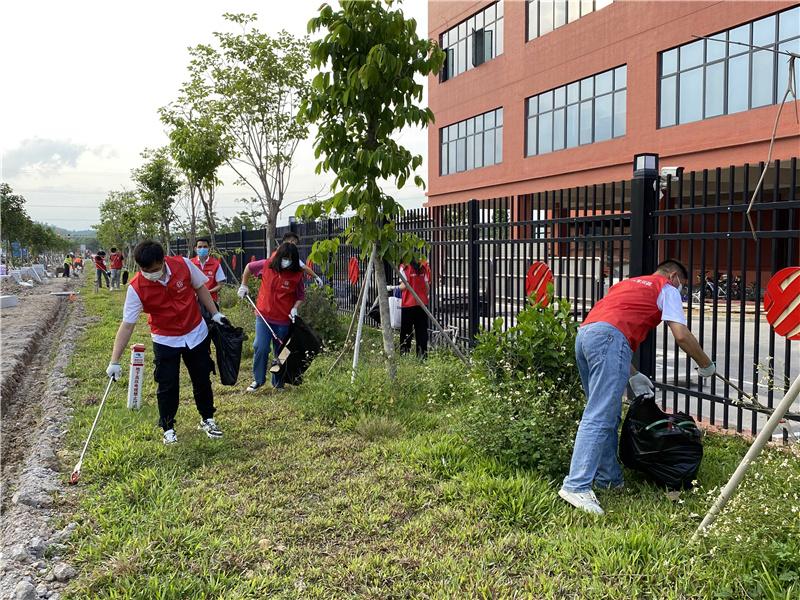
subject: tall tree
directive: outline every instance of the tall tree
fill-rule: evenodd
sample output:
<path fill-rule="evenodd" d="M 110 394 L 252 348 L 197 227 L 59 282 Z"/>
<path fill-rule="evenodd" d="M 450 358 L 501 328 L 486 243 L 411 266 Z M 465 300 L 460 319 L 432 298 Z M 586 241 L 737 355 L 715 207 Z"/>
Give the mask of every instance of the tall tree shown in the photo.
<path fill-rule="evenodd" d="M 155 150 L 147 149 L 141 154 L 145 161 L 141 167 L 132 170 L 131 175 L 143 204 L 152 211 L 153 217 L 158 220 L 160 237 L 168 252 L 170 243 L 170 224 L 175 216 L 173 207 L 175 203 L 182 184 L 179 174 L 172 162 L 167 148 L 160 148 Z"/>
<path fill-rule="evenodd" d="M 311 65 L 321 70 L 313 79 L 311 96 L 302 104 L 303 114 L 319 128 L 315 142 L 316 157 L 323 157 L 316 169 L 335 172 L 331 198 L 299 207 L 298 215 L 311 220 L 325 213 L 355 211 L 344 236 L 348 243 L 360 247 L 362 255 L 373 261 L 379 295 L 384 348 L 390 376 L 395 375 L 394 349 L 382 259 L 393 261 L 408 260 L 423 247 L 419 238 L 396 232 L 395 221 L 404 211 L 397 201 L 381 189 L 381 180 L 394 180 L 399 189 L 411 178 L 416 186 L 424 188 L 424 181 L 412 172 L 422 164 L 422 157 L 414 154 L 396 142 L 397 132 L 407 126 L 426 126 L 435 119 L 430 109 L 419 106 L 423 97 L 423 87 L 415 78 L 440 71 L 445 55 L 433 41 L 418 38 L 415 19 L 406 19 L 401 11 L 376 1 L 341 0 L 339 11 L 324 3 L 318 16 L 309 21 L 309 32 L 323 31 L 324 37 L 310 44 Z M 316 242 L 311 258 L 320 263 L 337 250 L 339 240 Z"/>
<path fill-rule="evenodd" d="M 125 256 L 130 256 L 132 249 L 140 240 L 155 237 L 160 227 L 158 216 L 149 205 L 140 201 L 136 193 L 129 191 L 110 191 L 100 207 L 100 222 L 95 226 L 98 240 L 103 247 L 117 246 L 126 249 Z"/>
<path fill-rule="evenodd" d="M 160 109 L 162 122 L 169 126 L 170 150 L 177 165 L 186 178 L 190 191 L 196 192 L 204 211 L 206 224 L 213 245 L 215 245 L 216 219 L 214 207 L 216 189 L 220 182 L 217 176 L 218 169 L 226 161 L 229 154 L 229 146 L 226 142 L 224 128 L 209 115 L 207 104 L 201 104 L 198 108 L 186 103 L 186 98 Z"/>
<path fill-rule="evenodd" d="M 238 33 L 214 33 L 215 45 L 199 45 L 190 49 L 189 80 L 182 89 L 182 95 L 186 102 L 194 106 L 202 105 L 208 107 L 215 120 L 223 126 L 231 151 L 227 157 L 227 163 L 241 182 L 253 191 L 266 217 L 267 235 L 270 244 L 275 237 L 278 215 L 290 184 L 294 154 L 300 141 L 308 137 L 308 129 L 299 112 L 299 105 L 308 96 L 309 86 L 306 76 L 309 67 L 308 40 L 296 38 L 284 30 L 273 37 L 253 27 L 257 15 L 225 13 L 224 19 L 242 28 Z"/>

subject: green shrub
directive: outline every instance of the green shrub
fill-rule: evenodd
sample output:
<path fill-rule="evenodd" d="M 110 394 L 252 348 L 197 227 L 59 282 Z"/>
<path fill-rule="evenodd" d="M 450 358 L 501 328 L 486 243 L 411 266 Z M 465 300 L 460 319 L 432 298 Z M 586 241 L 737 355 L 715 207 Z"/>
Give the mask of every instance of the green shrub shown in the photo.
<path fill-rule="evenodd" d="M 475 381 L 474 399 L 463 413 L 460 428 L 461 435 L 472 448 L 514 466 L 535 469 L 551 477 L 561 476 L 568 468 L 577 427 L 585 403 L 574 356 L 574 344 L 577 328 L 569 313 L 569 304 L 562 301 L 548 307 L 528 306 L 519 315 L 515 326 L 503 332 L 501 320 L 496 321 L 491 329 L 480 334 L 473 356 L 475 363 L 474 375 Z"/>
<path fill-rule="evenodd" d="M 313 285 L 306 289 L 305 298 L 299 309 L 299 314 L 320 336 L 325 346 L 329 347 L 341 344 L 344 339 L 345 331 L 338 313 L 338 308 L 334 300 L 332 287 Z"/>

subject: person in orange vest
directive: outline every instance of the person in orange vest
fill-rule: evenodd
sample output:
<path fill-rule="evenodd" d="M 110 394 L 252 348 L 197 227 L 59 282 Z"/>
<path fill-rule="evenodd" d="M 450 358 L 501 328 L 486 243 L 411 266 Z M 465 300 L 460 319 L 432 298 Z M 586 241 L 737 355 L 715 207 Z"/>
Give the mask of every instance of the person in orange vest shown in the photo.
<path fill-rule="evenodd" d="M 636 371 L 631 362 L 632 355 L 650 332 L 662 322 L 667 324 L 676 342 L 698 365 L 697 372 L 702 377 L 711 377 L 715 371 L 715 366 L 688 328 L 682 305 L 681 290 L 688 280 L 687 268 L 677 261 L 671 259 L 661 262 L 653 275 L 631 277 L 612 286 L 607 295 L 595 304 L 579 329 L 575 345 L 576 359 L 587 402 L 577 433 L 569 473 L 564 480 L 558 495 L 570 504 L 586 512 L 600 515 L 605 514 L 591 488 L 614 489 L 624 487 L 623 474 L 617 459 L 617 435 L 621 414 L 621 399 L 628 383 L 635 396 L 654 397 L 654 384 L 647 376 Z"/>
<path fill-rule="evenodd" d="M 200 268 L 200 269 L 208 279 L 206 285 L 214 302 L 218 305 L 219 299 L 219 290 L 223 287 L 226 277 L 222 268 L 220 260 L 210 255 L 210 241 L 206 238 L 198 238 L 195 247 L 196 256 L 191 259 L 194 264 Z"/>
<path fill-rule="evenodd" d="M 188 258 L 165 256 L 163 247 L 156 241 L 143 241 L 134 249 L 134 259 L 140 270 L 131 280 L 127 290 L 122 321 L 117 332 L 110 361 L 106 373 L 116 381 L 122 376 L 120 359 L 129 342 L 139 315 L 147 312 L 153 345 L 158 406 L 164 444 L 176 443 L 175 418 L 179 403 L 179 375 L 181 358 L 185 364 L 191 380 L 196 406 L 201 418 L 199 426 L 211 439 L 221 438 L 223 434 L 213 418 L 215 411 L 210 375 L 214 367 L 210 352 L 210 339 L 207 325 L 200 313 L 198 302 L 209 312 L 213 321 L 221 324 L 225 318 L 214 303 L 206 286 L 207 278 Z"/>
<path fill-rule="evenodd" d="M 124 257 L 122 253 L 118 251 L 116 247 L 111 247 L 109 257 L 111 273 L 111 278 L 110 289 L 120 289 L 121 287 L 120 280 L 123 264 Z"/>
<path fill-rule="evenodd" d="M 409 353 L 411 344 L 412 332 L 415 339 L 416 355 L 420 358 L 425 358 L 427 354 L 428 332 L 429 318 L 414 296 L 402 282 L 398 287 L 402 290 L 401 305 L 400 353 Z M 431 279 L 429 265 L 425 262 L 419 263 L 413 259 L 409 265 L 400 264 L 399 269 L 426 307 L 429 302 L 429 291 Z"/>
<path fill-rule="evenodd" d="M 286 242 L 280 245 L 271 258 L 263 260 L 250 262 L 244 269 L 238 295 L 243 299 L 249 292 L 247 284 L 251 276 L 261 276 L 261 283 L 256 303 L 258 314 L 255 320 L 256 335 L 254 342 L 254 357 L 253 368 L 254 380 L 246 390 L 252 393 L 265 384 L 271 341 L 277 357 L 283 340 L 288 336 L 291 323 L 295 321 L 299 306 L 305 297 L 304 277 L 299 258 L 298 250 L 294 244 Z M 283 389 L 283 382 L 277 374 L 272 375 L 272 386 L 277 389 Z"/>

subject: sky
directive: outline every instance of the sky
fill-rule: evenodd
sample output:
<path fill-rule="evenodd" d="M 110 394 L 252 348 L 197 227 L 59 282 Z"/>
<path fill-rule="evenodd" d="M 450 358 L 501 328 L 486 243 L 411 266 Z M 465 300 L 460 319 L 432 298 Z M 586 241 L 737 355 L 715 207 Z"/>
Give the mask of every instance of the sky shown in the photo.
<path fill-rule="evenodd" d="M 258 0 L 139 0 L 135 2 L 28 0 L 0 2 L 0 54 L 3 58 L 0 100 L 0 179 L 26 198 L 28 214 L 34 219 L 72 230 L 87 229 L 98 222 L 100 205 L 110 190 L 132 189 L 130 171 L 141 164 L 140 152 L 167 144 L 166 132 L 158 117 L 158 109 L 176 98 L 186 75 L 189 46 L 213 41 L 212 32 L 224 30 L 223 12 L 257 13 L 259 30 L 274 34 L 282 28 L 298 36 L 305 34 L 307 21 L 315 14 L 323 0 Z M 331 177 L 316 176 L 311 138 L 296 151 L 294 171 L 286 203 L 325 190 Z M 233 185 L 236 177 L 226 168 L 219 173 L 225 184 L 217 192 L 221 217 L 231 216 L 243 207 L 234 200 L 249 195 L 244 187 Z M 420 37 L 427 35 L 427 0 L 405 0 L 402 5 L 406 16 L 417 19 Z M 399 141 L 413 152 L 427 158 L 426 132 L 418 128 L 401 131 Z M 425 193 L 409 185 L 393 194 L 407 207 L 421 206 Z M 279 222 L 285 222 L 295 207 L 282 211 Z M 426 176 L 426 164 L 417 173 Z"/>

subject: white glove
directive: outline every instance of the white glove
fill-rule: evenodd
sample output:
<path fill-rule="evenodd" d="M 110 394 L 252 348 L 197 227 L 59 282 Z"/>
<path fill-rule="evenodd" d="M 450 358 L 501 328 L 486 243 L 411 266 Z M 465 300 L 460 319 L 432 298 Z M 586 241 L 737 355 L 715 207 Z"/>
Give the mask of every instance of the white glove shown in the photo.
<path fill-rule="evenodd" d="M 216 323 L 221 325 L 224 318 L 225 319 L 226 319 L 225 315 L 220 312 L 218 312 L 213 315 L 212 316 L 212 320 Z"/>
<path fill-rule="evenodd" d="M 645 374 L 638 372 L 629 378 L 629 383 L 635 397 L 643 396 L 649 398 L 654 396 L 654 384 Z"/>
<path fill-rule="evenodd" d="M 318 286 L 322 287 L 324 284 L 324 283 L 321 277 L 317 276 L 315 278 L 315 282 Z"/>
<path fill-rule="evenodd" d="M 712 361 L 708 366 L 704 367 L 697 367 L 697 371 L 699 376 L 704 377 L 710 377 L 714 374 L 716 370 L 715 363 Z"/>
<path fill-rule="evenodd" d="M 297 308 L 293 307 L 291 310 L 289 315 L 292 322 L 293 324 L 298 314 Z"/>
<path fill-rule="evenodd" d="M 391 293 L 392 292 L 396 289 L 397 286 L 391 285 L 387 285 L 386 290 L 387 288 L 387 292 Z"/>
<path fill-rule="evenodd" d="M 106 370 L 106 374 L 112 379 L 116 381 L 120 379 L 122 375 L 122 371 L 121 367 L 119 363 L 109 363 L 109 364 Z"/>
<path fill-rule="evenodd" d="M 249 287 L 243 284 L 238 288 L 237 294 L 240 299 L 243 299 L 248 295 L 249 291 Z"/>

